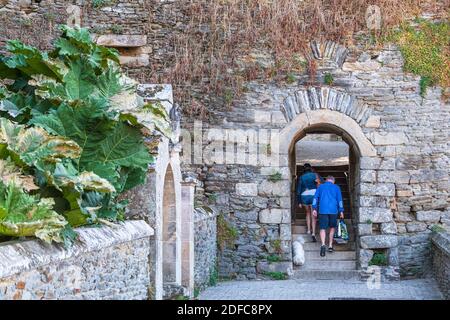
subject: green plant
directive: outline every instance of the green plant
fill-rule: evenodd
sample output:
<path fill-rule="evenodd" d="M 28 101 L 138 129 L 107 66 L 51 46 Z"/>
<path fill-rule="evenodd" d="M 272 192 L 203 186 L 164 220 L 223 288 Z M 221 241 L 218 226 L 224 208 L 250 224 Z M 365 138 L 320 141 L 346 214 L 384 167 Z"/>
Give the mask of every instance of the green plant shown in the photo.
<path fill-rule="evenodd" d="M 279 171 L 272 173 L 274 174 L 269 175 L 268 180 L 275 183 L 276 182 L 282 180 L 282 176 L 281 172 L 277 172 Z"/>
<path fill-rule="evenodd" d="M 366 222 L 366 224 L 371 224 L 374 222 L 370 219 L 367 219 Z"/>
<path fill-rule="evenodd" d="M 218 195 L 214 193 L 209 194 L 207 196 L 209 204 L 210 203 L 215 203 L 217 201 Z"/>
<path fill-rule="evenodd" d="M 200 288 L 196 287 L 194 289 L 194 298 L 197 299 L 201 291 Z"/>
<path fill-rule="evenodd" d="M 271 245 L 275 252 L 279 254 L 282 253 L 282 244 L 280 239 L 276 239 L 271 241 Z"/>
<path fill-rule="evenodd" d="M 281 259 L 279 255 L 271 254 L 273 255 L 269 255 L 267 258 L 267 261 L 271 263 L 277 262 L 281 261 Z"/>
<path fill-rule="evenodd" d="M 112 25 L 110 28 L 111 32 L 115 34 L 119 34 L 123 33 L 123 27 L 120 25 Z"/>
<path fill-rule="evenodd" d="M 420 79 L 419 83 L 420 89 L 420 95 L 423 97 L 425 97 L 427 88 L 432 85 L 432 81 L 430 77 L 426 76 L 422 76 Z"/>
<path fill-rule="evenodd" d="M 372 258 L 369 262 L 369 266 L 373 265 L 380 266 L 384 266 L 388 265 L 388 263 L 386 255 L 383 253 L 375 252 L 372 257 Z"/>
<path fill-rule="evenodd" d="M 59 227 L 60 236 L 42 237 L 45 228 L 51 225 L 45 223 L 34 231 L 34 235 L 48 240 L 61 241 L 75 234 L 69 228 L 82 225 L 121 220 L 127 201 L 117 201 L 118 195 L 145 181 L 148 165 L 154 161 L 145 144 L 143 132 L 159 131 L 163 134 L 170 136 L 169 116 L 159 104 L 147 104 L 136 94 L 136 83 L 121 73 L 117 51 L 95 45 L 86 29 L 61 26 L 62 36 L 57 39 L 51 52 L 44 52 L 15 40 L 8 41 L 6 48 L 8 56 L 0 55 L 0 79 L 4 85 L 0 87 L 0 159 L 7 162 L 2 162 L 4 174 L 2 180 L 5 186 L 0 195 L 7 198 L 11 193 L 8 188 L 12 176 L 15 185 L 22 189 L 24 199 L 29 195 L 45 201 L 47 211 L 53 210 L 65 221 Z M 27 210 L 18 210 L 21 215 L 34 216 L 34 209 Z M 30 233 L 20 229 L 14 236 L 22 236 Z M 19 223 L 26 220 L 15 219 L 12 223 Z"/>
<path fill-rule="evenodd" d="M 228 88 L 224 90 L 223 98 L 226 106 L 232 105 L 231 104 L 234 98 L 234 93 L 232 89 Z"/>
<path fill-rule="evenodd" d="M 225 219 L 223 215 L 219 214 L 217 217 L 217 242 L 218 246 L 221 251 L 226 247 L 232 245 L 237 238 L 238 236 L 238 230 L 227 221 Z"/>
<path fill-rule="evenodd" d="M 209 282 L 209 286 L 213 286 L 217 285 L 218 279 L 219 278 L 218 273 L 217 266 L 213 266 L 215 267 L 211 270 L 210 269 Z"/>
<path fill-rule="evenodd" d="M 118 0 L 92 0 L 92 7 L 95 8 L 100 8 L 102 7 L 114 5 L 117 1 Z"/>
<path fill-rule="evenodd" d="M 174 300 L 190 300 L 188 296 L 185 296 L 180 294 L 180 295 L 175 296 Z"/>
<path fill-rule="evenodd" d="M 436 233 L 445 232 L 446 230 L 443 226 L 436 224 L 431 227 L 431 231 Z"/>
<path fill-rule="evenodd" d="M 405 61 L 404 66 L 405 71 L 421 76 L 420 85 L 420 92 L 423 97 L 425 95 L 427 87 L 434 85 L 440 85 L 444 87 L 450 86 L 450 65 L 449 42 L 450 26 L 447 22 L 435 23 L 419 19 L 418 18 L 416 27 L 404 23 L 397 31 L 393 31 L 387 39 L 394 42 L 399 45 L 403 57 Z"/>
<path fill-rule="evenodd" d="M 288 84 L 292 84 L 295 83 L 296 79 L 295 75 L 292 73 L 288 73 L 286 76 L 286 81 Z"/>
<path fill-rule="evenodd" d="M 263 274 L 273 279 L 274 280 L 286 280 L 287 278 L 287 274 L 283 272 L 266 272 Z"/>
<path fill-rule="evenodd" d="M 329 86 L 333 84 L 334 80 L 334 79 L 331 73 L 326 73 L 324 76 L 324 83 Z"/>

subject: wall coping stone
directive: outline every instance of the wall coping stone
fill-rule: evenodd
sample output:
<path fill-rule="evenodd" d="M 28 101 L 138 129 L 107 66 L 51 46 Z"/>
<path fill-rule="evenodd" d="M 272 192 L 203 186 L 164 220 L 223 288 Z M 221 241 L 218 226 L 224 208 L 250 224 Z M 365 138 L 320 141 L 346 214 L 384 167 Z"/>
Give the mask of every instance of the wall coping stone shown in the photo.
<path fill-rule="evenodd" d="M 111 226 L 91 227 L 84 227 L 75 229 L 80 238 L 70 248 L 66 249 L 60 244 L 48 244 L 38 239 L 22 241 L 17 240 L 0 243 L 0 278 L 2 278 L 50 264 L 59 262 L 77 256 L 84 253 L 101 250 L 118 244 L 149 237 L 154 235 L 154 231 L 144 220 L 130 220 L 115 224 Z"/>
<path fill-rule="evenodd" d="M 435 245 L 443 252 L 448 256 L 450 256 L 450 233 L 446 232 L 434 232 L 431 238 L 433 244 Z"/>
<path fill-rule="evenodd" d="M 210 207 L 208 207 L 209 210 L 203 207 L 196 207 L 194 210 L 194 222 L 197 223 L 204 220 L 211 219 L 212 219 L 218 216 L 219 214 L 219 212 Z"/>

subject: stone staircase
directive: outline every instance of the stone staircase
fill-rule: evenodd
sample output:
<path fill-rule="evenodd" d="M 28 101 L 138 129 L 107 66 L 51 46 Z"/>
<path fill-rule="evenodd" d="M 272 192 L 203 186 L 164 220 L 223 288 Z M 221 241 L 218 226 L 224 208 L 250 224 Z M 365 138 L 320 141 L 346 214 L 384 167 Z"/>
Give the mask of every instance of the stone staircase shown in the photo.
<path fill-rule="evenodd" d="M 294 266 L 294 272 L 292 278 L 299 279 L 322 280 L 345 279 L 359 279 L 359 273 L 356 268 L 355 235 L 354 229 L 352 225 L 350 201 L 349 190 L 345 173 L 348 172 L 348 166 L 337 166 L 333 167 L 329 166 L 327 167 L 316 167 L 317 172 L 324 178 L 328 175 L 332 175 L 336 178 L 336 182 L 341 188 L 344 202 L 345 216 L 345 220 L 349 233 L 349 241 L 344 244 L 334 244 L 335 251 L 332 254 L 327 252 L 325 257 L 321 257 L 319 253 L 320 249 L 319 228 L 317 224 L 316 229 L 316 234 L 317 242 L 313 243 L 310 235 L 306 234 L 306 217 L 303 209 L 298 208 L 296 214 L 295 221 L 292 226 L 292 241 L 295 241 L 298 237 L 302 237 L 305 241 L 304 245 L 305 255 L 305 264 L 302 266 Z"/>

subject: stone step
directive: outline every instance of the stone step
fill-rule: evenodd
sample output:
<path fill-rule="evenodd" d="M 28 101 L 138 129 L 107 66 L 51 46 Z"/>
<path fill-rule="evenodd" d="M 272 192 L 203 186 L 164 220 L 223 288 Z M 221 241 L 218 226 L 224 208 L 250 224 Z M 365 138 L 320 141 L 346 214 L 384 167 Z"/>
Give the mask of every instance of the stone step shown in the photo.
<path fill-rule="evenodd" d="M 334 244 L 333 247 L 335 251 L 354 251 L 356 248 L 355 242 L 352 241 L 347 243 L 341 244 Z M 305 251 L 315 251 L 319 252 L 320 250 L 320 246 L 321 246 L 320 242 L 307 242 L 303 244 L 303 246 Z"/>
<path fill-rule="evenodd" d="M 306 226 L 307 225 L 293 225 L 291 229 L 292 234 L 306 234 L 307 229 Z"/>
<path fill-rule="evenodd" d="M 312 236 L 308 234 L 304 233 L 300 234 L 294 233 L 292 233 L 292 240 L 294 241 L 300 237 L 304 239 L 305 243 L 312 242 Z M 350 232 L 349 237 L 349 242 L 355 241 L 354 240 L 355 238 L 354 233 Z M 319 236 L 318 231 L 316 235 L 317 241 L 319 241 Z"/>
<path fill-rule="evenodd" d="M 316 260 L 320 261 L 329 260 L 350 261 L 351 261 L 355 262 L 356 258 L 356 252 L 354 251 L 336 251 L 332 253 L 327 253 L 325 257 L 321 257 L 319 251 L 313 250 L 315 251 L 305 251 L 305 255 L 306 263 L 308 263 L 308 261 L 312 261 Z"/>
<path fill-rule="evenodd" d="M 303 219 L 295 219 L 294 225 L 299 226 L 306 226 L 306 219 L 302 218 Z M 345 218 L 344 220 L 347 225 L 347 227 L 351 227 L 352 223 L 352 221 L 351 219 Z M 345 216 L 345 213 L 344 214 Z"/>
<path fill-rule="evenodd" d="M 356 260 L 337 260 L 327 259 L 323 258 L 322 260 L 306 260 L 305 265 L 298 267 L 302 270 L 356 270 Z M 331 255 L 334 253 L 326 253 Z"/>
<path fill-rule="evenodd" d="M 318 270 L 298 269 L 295 266 L 293 273 L 290 278 L 292 279 L 311 280 L 360 280 L 360 274 L 358 270 Z"/>

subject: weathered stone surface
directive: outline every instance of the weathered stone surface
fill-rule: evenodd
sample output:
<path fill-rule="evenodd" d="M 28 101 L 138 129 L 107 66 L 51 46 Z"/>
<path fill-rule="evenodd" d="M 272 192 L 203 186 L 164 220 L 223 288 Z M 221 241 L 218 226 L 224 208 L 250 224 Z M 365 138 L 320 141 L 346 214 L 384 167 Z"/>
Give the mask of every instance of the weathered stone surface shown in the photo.
<path fill-rule="evenodd" d="M 382 196 L 391 197 L 395 196 L 395 185 L 392 183 L 372 183 L 374 184 L 366 183 L 361 183 L 360 188 L 361 195 L 378 196 Z"/>
<path fill-rule="evenodd" d="M 373 132 L 370 136 L 370 139 L 374 145 L 400 145 L 408 143 L 408 140 L 406 136 L 403 132 L 391 132 L 383 134 L 377 132 Z"/>
<path fill-rule="evenodd" d="M 264 111 L 256 110 L 258 111 L 254 111 L 255 124 L 256 123 L 270 123 L 271 121 L 271 112 L 269 111 Z"/>
<path fill-rule="evenodd" d="M 359 252 L 359 263 L 362 268 L 367 268 L 373 256 L 373 250 L 364 249 L 360 249 Z"/>
<path fill-rule="evenodd" d="M 258 189 L 258 194 L 262 196 L 285 196 L 290 193 L 290 181 L 286 180 L 283 180 L 275 182 L 264 180 L 259 184 Z"/>
<path fill-rule="evenodd" d="M 437 233 L 432 236 L 432 265 L 435 276 L 442 292 L 444 296 L 447 300 L 450 299 L 450 238 L 450 233 Z"/>
<path fill-rule="evenodd" d="M 97 40 L 97 44 L 102 45 L 108 47 L 141 47 L 147 44 L 147 35 L 123 35 L 109 34 L 107 35 L 103 35 L 99 36 Z"/>
<path fill-rule="evenodd" d="M 260 212 L 259 217 L 259 221 L 262 223 L 272 224 L 287 223 L 290 221 L 290 210 L 284 209 L 279 209 L 274 208 L 270 209 L 265 209 Z"/>
<path fill-rule="evenodd" d="M 141 55 L 133 56 L 125 56 L 123 55 L 119 56 L 119 61 L 121 65 L 129 67 L 144 67 L 149 65 L 149 55 L 147 54 L 139 54 Z"/>
<path fill-rule="evenodd" d="M 366 223 L 359 223 L 357 226 L 357 231 L 359 236 L 370 235 L 372 235 L 372 224 Z"/>
<path fill-rule="evenodd" d="M 365 125 L 366 127 L 371 128 L 379 128 L 381 124 L 381 117 L 379 116 L 370 116 L 367 121 Z"/>
<path fill-rule="evenodd" d="M 196 288 L 203 288 L 209 284 L 211 274 L 213 273 L 216 266 L 217 248 L 217 213 L 215 212 L 208 213 L 197 209 L 194 212 L 194 233 L 195 249 L 194 282 Z"/>
<path fill-rule="evenodd" d="M 361 223 L 367 223 L 365 222 L 370 221 L 373 223 L 381 223 L 392 222 L 393 218 L 393 214 L 391 210 L 387 208 L 367 207 L 361 207 L 360 210 L 360 214 L 359 219 Z"/>
<path fill-rule="evenodd" d="M 397 227 L 395 223 L 393 222 L 389 222 L 385 223 L 381 223 L 381 233 L 384 234 L 397 234 Z"/>
<path fill-rule="evenodd" d="M 381 64 L 379 62 L 372 60 L 368 60 L 370 61 L 360 62 L 359 61 L 353 62 L 345 62 L 342 67 L 343 72 L 344 71 L 357 72 L 368 72 L 375 71 L 381 68 Z"/>
<path fill-rule="evenodd" d="M 440 218 L 441 218 L 442 212 L 437 210 L 430 210 L 428 211 L 420 211 L 416 212 L 416 219 L 419 221 L 435 222 L 439 222 Z"/>
<path fill-rule="evenodd" d="M 258 185 L 255 183 L 237 183 L 236 186 L 236 192 L 238 195 L 245 196 L 257 196 L 258 194 Z"/>
<path fill-rule="evenodd" d="M 257 263 L 256 268 L 257 272 L 262 274 L 270 272 L 277 272 L 288 273 L 291 268 L 292 270 L 292 263 L 290 262 L 266 262 L 262 261 Z"/>
<path fill-rule="evenodd" d="M 381 159 L 377 157 L 361 157 L 360 160 L 360 169 L 372 170 L 377 169 L 378 169 L 381 163 Z"/>
<path fill-rule="evenodd" d="M 24 241 L 18 241 L 0 246 L 0 298 L 5 299 L 148 299 L 149 277 L 149 256 L 150 252 L 149 237 L 153 234 L 153 230 L 144 221 L 136 220 L 118 224 L 113 227 L 88 228 L 81 228 L 77 229 L 80 239 L 69 249 L 65 249 L 60 245 L 47 245 L 38 240 Z"/>
<path fill-rule="evenodd" d="M 374 235 L 370 236 L 363 236 L 360 238 L 361 248 L 366 249 L 367 249 L 390 248 L 398 245 L 398 241 L 397 236 L 393 235 Z"/>
<path fill-rule="evenodd" d="M 426 230 L 427 228 L 427 227 L 426 223 L 420 222 L 409 222 L 406 224 L 406 228 L 408 232 L 421 232 Z"/>

